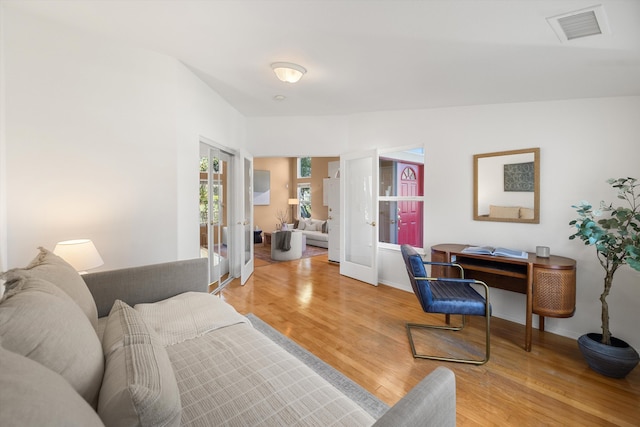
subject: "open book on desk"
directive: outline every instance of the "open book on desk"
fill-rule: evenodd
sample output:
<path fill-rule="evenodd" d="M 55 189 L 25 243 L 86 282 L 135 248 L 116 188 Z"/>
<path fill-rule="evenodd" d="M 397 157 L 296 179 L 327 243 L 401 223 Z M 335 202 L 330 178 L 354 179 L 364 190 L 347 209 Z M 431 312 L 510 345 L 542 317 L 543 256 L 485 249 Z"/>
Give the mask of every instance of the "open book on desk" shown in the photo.
<path fill-rule="evenodd" d="M 523 259 L 528 259 L 528 253 L 523 251 L 519 251 L 506 248 L 500 247 L 495 248 L 487 246 L 473 247 L 475 246 L 470 246 L 465 248 L 460 252 L 467 254 L 498 256 L 514 258 Z"/>

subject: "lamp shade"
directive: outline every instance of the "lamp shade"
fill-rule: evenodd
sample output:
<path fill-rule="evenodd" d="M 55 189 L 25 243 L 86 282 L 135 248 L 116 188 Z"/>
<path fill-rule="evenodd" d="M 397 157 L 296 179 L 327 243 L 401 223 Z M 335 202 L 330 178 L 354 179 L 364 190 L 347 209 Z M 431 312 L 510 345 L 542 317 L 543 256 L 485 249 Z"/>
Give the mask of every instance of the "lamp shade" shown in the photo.
<path fill-rule="evenodd" d="M 93 242 L 88 239 L 78 239 L 58 242 L 55 247 L 53 253 L 59 256 L 71 265 L 76 271 L 81 272 L 104 265 L 104 263 Z"/>
<path fill-rule="evenodd" d="M 288 204 L 291 205 L 297 205 L 299 204 L 299 200 L 296 198 L 292 198 L 288 199 Z"/>
<path fill-rule="evenodd" d="M 276 62 L 271 64 L 271 67 L 275 73 L 279 80 L 289 83 L 295 83 L 299 81 L 306 72 L 305 68 L 299 65 L 291 63 L 285 62 Z"/>

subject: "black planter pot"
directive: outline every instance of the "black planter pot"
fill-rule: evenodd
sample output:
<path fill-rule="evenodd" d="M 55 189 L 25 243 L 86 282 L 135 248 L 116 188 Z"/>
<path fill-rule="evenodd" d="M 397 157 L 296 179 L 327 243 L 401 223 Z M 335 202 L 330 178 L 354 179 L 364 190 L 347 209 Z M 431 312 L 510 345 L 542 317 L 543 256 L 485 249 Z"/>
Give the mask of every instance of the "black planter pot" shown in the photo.
<path fill-rule="evenodd" d="M 634 348 L 622 340 L 612 337 L 611 339 L 612 345 L 601 344 L 602 334 L 593 333 L 589 333 L 582 336 L 578 339 L 578 345 L 580 350 L 591 369 L 603 375 L 614 378 L 623 378 L 634 369 L 640 359 L 639 355 Z"/>

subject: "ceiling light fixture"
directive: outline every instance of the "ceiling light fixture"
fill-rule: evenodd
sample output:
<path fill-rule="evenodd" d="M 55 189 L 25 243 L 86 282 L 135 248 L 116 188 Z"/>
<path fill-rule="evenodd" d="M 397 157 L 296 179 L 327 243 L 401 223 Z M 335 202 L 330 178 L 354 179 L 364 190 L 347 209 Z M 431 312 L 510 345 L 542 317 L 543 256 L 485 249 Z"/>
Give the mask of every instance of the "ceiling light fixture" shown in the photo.
<path fill-rule="evenodd" d="M 306 72 L 305 68 L 299 65 L 293 63 L 285 62 L 276 62 L 271 64 L 271 67 L 280 81 L 291 83 L 295 83 L 299 81 Z"/>

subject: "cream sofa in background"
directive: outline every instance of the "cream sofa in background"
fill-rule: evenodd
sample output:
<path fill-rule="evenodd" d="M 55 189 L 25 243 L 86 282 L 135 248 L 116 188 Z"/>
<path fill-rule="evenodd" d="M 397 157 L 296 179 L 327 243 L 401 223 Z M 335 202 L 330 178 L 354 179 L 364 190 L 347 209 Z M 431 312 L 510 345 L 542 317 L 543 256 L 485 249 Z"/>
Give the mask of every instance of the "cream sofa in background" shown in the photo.
<path fill-rule="evenodd" d="M 302 232 L 306 237 L 306 244 L 319 247 L 328 248 L 329 238 L 326 220 L 312 219 L 300 219 L 295 226 L 295 229 Z"/>
<path fill-rule="evenodd" d="M 4 426 L 80 426 L 277 425 L 342 425 L 411 426 L 418 425 L 455 426 L 456 416 L 455 378 L 453 372 L 443 367 L 437 368 L 378 420 L 305 364 L 252 327 L 251 323 L 220 298 L 207 293 L 208 275 L 206 258 L 101 272 L 79 276 L 68 263 L 42 248 L 39 256 L 26 268 L 12 270 L 1 275 L 7 282 L 7 290 L 0 303 L 0 422 Z"/>

